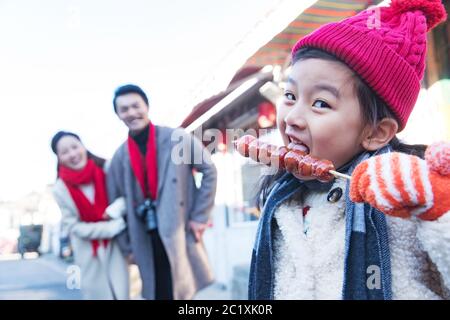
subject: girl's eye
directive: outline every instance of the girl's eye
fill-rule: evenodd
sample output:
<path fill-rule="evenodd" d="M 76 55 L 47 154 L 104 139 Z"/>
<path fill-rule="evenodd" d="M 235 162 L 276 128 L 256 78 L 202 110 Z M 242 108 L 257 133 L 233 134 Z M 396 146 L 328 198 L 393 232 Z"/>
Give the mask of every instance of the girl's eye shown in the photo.
<path fill-rule="evenodd" d="M 325 102 L 321 100 L 315 100 L 312 106 L 318 108 L 323 109 L 321 108 L 326 108 L 331 109 L 331 106 Z"/>
<path fill-rule="evenodd" d="M 296 101 L 296 100 L 295 96 L 291 93 L 290 92 L 286 92 L 284 95 L 288 100 L 292 101 Z"/>

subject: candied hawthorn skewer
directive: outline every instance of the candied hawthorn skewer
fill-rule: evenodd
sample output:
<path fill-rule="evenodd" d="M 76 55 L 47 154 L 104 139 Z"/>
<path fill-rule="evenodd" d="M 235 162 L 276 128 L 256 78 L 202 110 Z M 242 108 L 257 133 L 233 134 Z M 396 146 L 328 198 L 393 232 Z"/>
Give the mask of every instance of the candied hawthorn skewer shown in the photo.
<path fill-rule="evenodd" d="M 319 180 L 324 182 L 332 180 L 334 176 L 349 179 L 350 177 L 335 171 L 334 166 L 330 160 L 318 159 L 309 155 L 306 147 L 302 145 L 291 144 L 287 147 L 283 146 L 279 147 L 260 141 L 256 138 L 250 135 L 246 135 L 235 141 L 235 146 L 238 152 L 245 157 L 249 157 L 255 161 L 271 166 L 277 166 L 283 168 L 292 173 L 304 176 L 314 176 Z"/>

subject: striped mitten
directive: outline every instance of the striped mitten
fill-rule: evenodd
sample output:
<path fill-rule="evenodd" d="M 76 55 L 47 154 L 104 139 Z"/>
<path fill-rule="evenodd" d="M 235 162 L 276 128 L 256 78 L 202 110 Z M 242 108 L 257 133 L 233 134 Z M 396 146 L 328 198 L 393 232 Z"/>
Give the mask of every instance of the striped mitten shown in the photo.
<path fill-rule="evenodd" d="M 353 202 L 365 202 L 385 213 L 393 216 L 405 218 L 416 216 L 424 220 L 435 220 L 450 210 L 450 143 L 437 143 L 426 148 L 425 161 L 415 156 L 394 152 L 373 157 L 359 164 L 353 172 L 350 188 L 350 197 Z"/>

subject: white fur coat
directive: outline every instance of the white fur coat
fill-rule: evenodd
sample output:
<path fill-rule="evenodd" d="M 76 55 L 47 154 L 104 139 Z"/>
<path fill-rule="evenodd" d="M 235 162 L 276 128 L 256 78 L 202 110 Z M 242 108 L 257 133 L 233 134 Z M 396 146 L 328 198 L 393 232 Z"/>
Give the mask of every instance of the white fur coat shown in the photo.
<path fill-rule="evenodd" d="M 274 248 L 275 270 L 274 299 L 341 299 L 343 282 L 344 266 L 345 224 L 345 181 L 337 180 L 332 188 L 341 187 L 344 194 L 338 202 L 332 203 L 327 201 L 328 192 L 307 194 L 302 203 L 285 203 L 276 211 L 275 216 L 279 228 L 275 232 Z M 387 216 L 387 221 L 391 258 L 393 299 L 450 299 L 450 212 L 437 220 L 429 222 L 412 219 L 403 219 Z M 304 219 L 302 212 L 304 205 L 311 207 Z"/>

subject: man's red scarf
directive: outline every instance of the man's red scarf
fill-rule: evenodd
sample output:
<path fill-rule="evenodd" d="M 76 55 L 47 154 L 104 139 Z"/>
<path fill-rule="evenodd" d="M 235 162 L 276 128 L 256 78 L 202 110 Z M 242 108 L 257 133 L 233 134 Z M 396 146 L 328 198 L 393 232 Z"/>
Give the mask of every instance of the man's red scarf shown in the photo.
<path fill-rule="evenodd" d="M 74 170 L 61 165 L 59 169 L 59 176 L 63 181 L 67 187 L 71 196 L 74 201 L 76 206 L 78 209 L 81 221 L 91 223 L 102 221 L 104 212 L 108 205 L 108 201 L 106 189 L 106 184 L 104 171 L 99 167 L 95 163 L 92 159 L 89 159 L 85 167 L 81 170 Z M 88 184 L 93 182 L 95 193 L 94 203 L 91 203 L 80 189 L 80 185 Z M 93 256 L 97 256 L 97 250 L 100 244 L 100 239 L 91 240 L 93 252 Z M 108 239 L 102 239 L 105 247 L 108 245 Z"/>
<path fill-rule="evenodd" d="M 139 149 L 138 145 L 130 135 L 128 138 L 128 148 L 131 167 L 135 176 L 139 183 L 144 197 L 156 200 L 157 198 L 158 175 L 157 168 L 157 159 L 156 140 L 155 127 L 150 121 L 149 126 L 149 132 L 147 141 L 145 159 L 144 157 Z"/>

